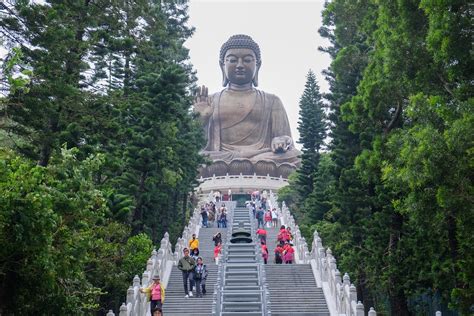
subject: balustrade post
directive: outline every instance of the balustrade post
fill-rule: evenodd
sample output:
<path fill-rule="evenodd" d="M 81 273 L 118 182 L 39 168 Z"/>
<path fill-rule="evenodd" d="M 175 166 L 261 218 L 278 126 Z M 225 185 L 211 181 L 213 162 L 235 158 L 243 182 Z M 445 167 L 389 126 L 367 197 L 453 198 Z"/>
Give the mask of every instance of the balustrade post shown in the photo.
<path fill-rule="evenodd" d="M 358 301 L 358 302 L 356 306 L 356 316 L 364 316 L 364 306 L 361 301 Z"/>
<path fill-rule="evenodd" d="M 124 303 L 123 303 L 120 308 L 119 316 L 128 316 L 128 306 Z"/>
<path fill-rule="evenodd" d="M 376 312 L 373 307 L 371 307 L 368 313 L 368 316 L 376 316 Z"/>
<path fill-rule="evenodd" d="M 105 315 L 108 316 L 115 316 L 115 315 L 112 310 L 109 310 L 107 314 Z"/>

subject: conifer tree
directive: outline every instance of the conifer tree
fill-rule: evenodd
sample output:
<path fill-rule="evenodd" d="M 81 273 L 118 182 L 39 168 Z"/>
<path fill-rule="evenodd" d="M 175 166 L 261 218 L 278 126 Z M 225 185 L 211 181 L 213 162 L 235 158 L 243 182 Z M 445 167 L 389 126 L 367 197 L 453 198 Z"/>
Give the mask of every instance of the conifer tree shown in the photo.
<path fill-rule="evenodd" d="M 298 192 L 304 197 L 313 191 L 314 177 L 320 159 L 321 151 L 324 145 L 324 140 L 326 136 L 326 117 L 323 109 L 324 105 L 319 91 L 319 87 L 314 73 L 310 70 L 307 75 L 307 79 L 304 91 L 299 103 L 300 107 L 299 115 L 298 130 L 300 133 L 300 138 L 299 143 L 302 144 L 301 166 L 298 171 Z"/>

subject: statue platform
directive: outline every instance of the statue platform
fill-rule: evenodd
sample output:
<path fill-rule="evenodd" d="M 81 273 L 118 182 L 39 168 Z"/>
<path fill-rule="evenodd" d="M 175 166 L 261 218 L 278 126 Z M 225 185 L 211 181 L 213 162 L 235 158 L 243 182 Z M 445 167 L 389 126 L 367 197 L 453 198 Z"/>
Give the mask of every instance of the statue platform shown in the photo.
<path fill-rule="evenodd" d="M 206 178 L 201 177 L 197 180 L 201 183 L 198 188 L 204 195 L 212 191 L 220 191 L 227 192 L 228 189 L 231 189 L 233 193 L 246 193 L 255 191 L 256 189 L 277 191 L 282 187 L 288 185 L 288 180 L 281 177 L 261 176 L 255 174 L 251 175 L 230 175 L 228 174 L 223 176 L 214 176 Z"/>
<path fill-rule="evenodd" d="M 204 193 L 217 190 L 226 191 L 229 189 L 236 193 L 243 193 L 252 192 L 257 189 L 260 190 L 272 190 L 276 192 L 278 189 L 288 184 L 288 178 L 289 174 L 296 170 L 295 166 L 289 163 L 283 163 L 279 164 L 273 161 L 267 160 L 261 160 L 254 163 L 248 159 L 235 159 L 228 163 L 223 160 L 215 160 L 211 165 L 202 167 L 200 171 L 200 178 L 197 179 L 200 183 L 199 190 Z"/>

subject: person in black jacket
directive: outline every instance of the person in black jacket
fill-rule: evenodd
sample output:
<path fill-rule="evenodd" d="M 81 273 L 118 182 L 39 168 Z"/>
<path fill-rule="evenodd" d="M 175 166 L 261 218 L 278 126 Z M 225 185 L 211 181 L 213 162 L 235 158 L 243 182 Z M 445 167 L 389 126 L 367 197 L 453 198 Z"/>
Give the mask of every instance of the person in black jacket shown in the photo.
<path fill-rule="evenodd" d="M 214 241 L 215 246 L 216 246 L 220 243 L 222 243 L 222 237 L 220 232 L 219 232 L 214 235 L 212 240 Z"/>

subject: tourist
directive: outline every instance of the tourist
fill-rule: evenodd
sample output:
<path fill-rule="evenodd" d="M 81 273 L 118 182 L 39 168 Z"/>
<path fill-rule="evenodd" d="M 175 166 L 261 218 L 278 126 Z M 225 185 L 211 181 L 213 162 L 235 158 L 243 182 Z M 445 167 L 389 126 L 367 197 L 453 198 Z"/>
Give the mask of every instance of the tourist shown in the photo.
<path fill-rule="evenodd" d="M 232 191 L 229 187 L 228 194 L 228 200 L 231 201 L 232 201 Z"/>
<path fill-rule="evenodd" d="M 216 216 L 217 227 L 220 228 L 222 227 L 221 216 L 222 212 L 220 207 L 217 211 Z"/>
<path fill-rule="evenodd" d="M 206 294 L 205 284 L 208 273 L 207 268 L 205 264 L 203 264 L 203 260 L 200 256 L 197 260 L 197 263 L 194 269 L 194 273 L 193 274 L 195 283 L 196 291 L 196 296 L 198 297 L 202 297 L 202 294 Z"/>
<path fill-rule="evenodd" d="M 274 249 L 275 259 L 275 264 L 282 264 L 283 260 L 283 248 L 281 244 L 279 243 L 278 243 L 275 250 Z"/>
<path fill-rule="evenodd" d="M 221 243 L 222 243 L 222 236 L 220 232 L 219 232 L 214 235 L 212 240 L 214 241 L 214 245 L 216 246 Z"/>
<path fill-rule="evenodd" d="M 221 228 L 227 228 L 227 213 L 226 209 L 224 209 L 221 214 L 220 218 L 221 222 Z"/>
<path fill-rule="evenodd" d="M 289 240 L 288 231 L 287 231 L 285 226 L 283 225 L 282 225 L 278 234 L 277 237 L 278 243 L 279 241 L 281 245 L 283 245 Z"/>
<path fill-rule="evenodd" d="M 271 212 L 272 220 L 272 227 L 277 227 L 278 223 L 278 215 L 276 209 L 277 208 L 273 208 Z"/>
<path fill-rule="evenodd" d="M 152 310 L 152 316 L 160 316 L 164 315 L 162 313 L 162 309 L 160 308 L 156 308 Z"/>
<path fill-rule="evenodd" d="M 284 246 L 283 249 L 283 260 L 285 263 L 286 264 L 292 264 L 294 259 L 294 249 L 291 244 L 287 241 Z"/>
<path fill-rule="evenodd" d="M 257 212 L 256 211 L 257 226 L 258 228 L 262 227 L 263 228 L 264 226 L 263 221 L 264 215 L 264 211 L 262 207 L 261 206 Z"/>
<path fill-rule="evenodd" d="M 264 264 L 267 264 L 269 253 L 268 249 L 265 242 L 263 241 L 261 241 L 261 248 L 262 256 L 264 260 Z"/>
<path fill-rule="evenodd" d="M 265 242 L 266 244 L 267 231 L 263 228 L 259 228 L 256 232 L 257 236 L 260 238 L 260 242 Z"/>
<path fill-rule="evenodd" d="M 198 259 L 199 255 L 199 249 L 197 248 L 195 248 L 191 251 L 190 256 L 196 261 Z"/>
<path fill-rule="evenodd" d="M 192 239 L 190 239 L 188 244 L 189 248 L 193 254 L 195 248 L 197 248 L 198 249 L 198 253 L 199 255 L 199 241 L 196 237 L 196 234 L 193 234 L 192 237 Z"/>
<path fill-rule="evenodd" d="M 288 228 L 286 229 L 288 234 L 288 241 L 292 241 L 293 239 L 293 237 L 292 232 L 290 227 L 286 227 Z"/>
<path fill-rule="evenodd" d="M 161 309 L 165 296 L 165 290 L 161 283 L 160 284 L 160 279 L 159 275 L 155 275 L 154 277 L 153 275 L 153 283 L 148 287 L 144 288 L 140 288 L 140 292 L 146 294 L 147 298 L 150 302 L 150 310 L 152 314 L 155 309 Z"/>
<path fill-rule="evenodd" d="M 202 226 L 207 228 L 208 226 L 208 214 L 204 206 L 202 207 L 201 208 L 202 224 Z"/>
<path fill-rule="evenodd" d="M 220 255 L 222 250 L 222 244 L 220 241 L 214 248 L 214 259 L 216 264 L 218 264 Z"/>
<path fill-rule="evenodd" d="M 268 228 L 272 227 L 271 226 L 272 218 L 271 210 L 269 208 L 265 213 L 264 218 L 265 222 L 265 226 Z"/>
<path fill-rule="evenodd" d="M 194 281 L 194 280 L 191 279 L 192 273 L 196 265 L 196 264 L 193 258 L 189 256 L 189 250 L 190 249 L 186 248 L 183 250 L 184 256 L 179 260 L 178 265 L 178 269 L 182 271 L 183 282 L 185 295 L 185 298 L 191 297 L 193 296 L 192 289 Z M 189 291 L 188 290 L 188 279 L 190 284 Z"/>
<path fill-rule="evenodd" d="M 213 224 L 215 220 L 215 213 L 213 209 L 212 209 L 210 205 L 208 205 L 208 210 L 207 208 L 208 214 L 208 227 L 213 227 Z"/>

